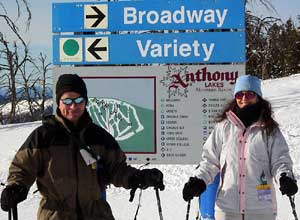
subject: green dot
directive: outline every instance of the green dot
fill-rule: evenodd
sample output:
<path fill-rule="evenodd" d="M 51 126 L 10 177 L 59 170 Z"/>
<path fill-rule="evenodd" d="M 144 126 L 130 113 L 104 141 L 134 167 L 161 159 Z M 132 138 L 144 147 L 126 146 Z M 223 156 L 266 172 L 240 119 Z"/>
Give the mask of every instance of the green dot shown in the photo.
<path fill-rule="evenodd" d="M 65 54 L 69 56 L 73 56 L 77 54 L 79 50 L 79 45 L 77 41 L 73 39 L 69 39 L 65 41 L 63 46 L 63 50 Z"/>

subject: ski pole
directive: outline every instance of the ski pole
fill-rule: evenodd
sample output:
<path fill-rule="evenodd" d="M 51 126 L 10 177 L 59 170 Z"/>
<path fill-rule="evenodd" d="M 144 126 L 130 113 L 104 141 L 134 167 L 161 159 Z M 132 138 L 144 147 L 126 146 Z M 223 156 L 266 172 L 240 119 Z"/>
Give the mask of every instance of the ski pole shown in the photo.
<path fill-rule="evenodd" d="M 160 196 L 159 195 L 159 191 L 158 187 L 155 187 L 156 196 L 157 200 L 158 209 L 160 220 L 163 220 L 162 210 Z"/>
<path fill-rule="evenodd" d="M 18 220 L 18 216 L 17 205 L 12 208 L 13 220 Z"/>
<path fill-rule="evenodd" d="M 12 220 L 11 216 L 12 218 L 11 214 L 12 215 L 11 211 L 13 210 L 9 209 L 8 214 L 8 220 Z"/>
<path fill-rule="evenodd" d="M 137 209 L 134 217 L 134 220 L 137 220 L 137 216 L 139 211 L 139 209 L 141 205 L 141 199 L 142 193 L 142 189 L 140 189 L 139 198 Z"/>
<path fill-rule="evenodd" d="M 187 220 L 189 220 L 189 216 L 191 203 L 191 200 L 189 200 L 187 206 L 186 219 Z"/>
<path fill-rule="evenodd" d="M 299 220 L 298 219 L 295 206 L 294 197 L 290 196 L 288 196 L 290 201 L 290 202 L 293 212 L 292 212 L 295 218 L 295 220 Z"/>

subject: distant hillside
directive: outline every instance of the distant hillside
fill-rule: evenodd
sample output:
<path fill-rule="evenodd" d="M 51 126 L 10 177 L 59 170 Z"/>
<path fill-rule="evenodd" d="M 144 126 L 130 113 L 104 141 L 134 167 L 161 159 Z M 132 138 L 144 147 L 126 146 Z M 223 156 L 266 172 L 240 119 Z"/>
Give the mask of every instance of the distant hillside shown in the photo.
<path fill-rule="evenodd" d="M 0 91 L 0 104 L 3 104 L 7 102 L 7 100 L 5 98 L 8 91 L 9 90 L 5 88 L 1 88 Z M 53 92 L 51 87 L 47 87 L 46 90 L 46 95 L 47 99 L 52 98 L 53 96 Z M 23 92 L 23 88 L 19 87 L 21 88 L 17 88 L 17 92 L 18 96 L 17 98 L 22 98 Z M 41 94 L 42 90 L 42 88 L 41 86 L 37 86 L 36 85 L 35 90 Z M 31 89 L 30 94 L 30 95 L 33 99 L 35 96 L 35 94 L 34 89 Z"/>

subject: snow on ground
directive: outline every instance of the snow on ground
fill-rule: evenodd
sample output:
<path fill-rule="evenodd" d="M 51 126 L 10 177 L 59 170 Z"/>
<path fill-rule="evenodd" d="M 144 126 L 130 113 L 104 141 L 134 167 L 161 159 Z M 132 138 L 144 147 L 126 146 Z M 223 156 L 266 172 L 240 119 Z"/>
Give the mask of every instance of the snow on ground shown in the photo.
<path fill-rule="evenodd" d="M 300 74 L 284 78 L 271 80 L 265 80 L 263 83 L 263 92 L 264 96 L 267 100 L 271 101 L 276 119 L 279 123 L 283 133 L 290 147 L 292 158 L 294 162 L 294 174 L 300 183 L 300 113 Z M 182 187 L 192 173 L 195 165 L 158 165 L 150 167 L 156 167 L 162 170 L 165 176 L 166 190 L 160 193 L 160 195 L 164 220 L 185 220 L 187 204 L 183 200 L 181 196 Z M 9 164 L 17 150 L 27 137 L 32 130 L 41 124 L 41 122 L 34 122 L 32 123 L 14 124 L 10 125 L 0 126 L 0 181 L 5 183 Z M 115 216 L 116 220 L 129 220 L 134 219 L 135 212 L 137 207 L 139 195 L 139 191 L 137 191 L 133 202 L 129 203 L 129 191 L 120 188 L 110 187 L 107 192 L 107 197 Z M 155 191 L 151 189 L 142 191 L 141 204 L 137 220 L 159 220 Z M 19 206 L 19 215 L 21 220 L 31 220 L 36 219 L 36 216 L 40 195 L 32 192 L 37 188 L 33 185 L 26 201 L 22 202 Z M 278 190 L 277 194 L 278 204 L 278 220 L 290 220 L 294 219 L 289 201 L 286 196 L 281 196 Z M 195 220 L 196 215 L 198 208 L 198 201 L 193 199 L 190 215 L 190 220 Z M 296 210 L 300 216 L 300 192 L 296 196 Z M 0 211 L 0 220 L 7 219 L 7 213 Z"/>

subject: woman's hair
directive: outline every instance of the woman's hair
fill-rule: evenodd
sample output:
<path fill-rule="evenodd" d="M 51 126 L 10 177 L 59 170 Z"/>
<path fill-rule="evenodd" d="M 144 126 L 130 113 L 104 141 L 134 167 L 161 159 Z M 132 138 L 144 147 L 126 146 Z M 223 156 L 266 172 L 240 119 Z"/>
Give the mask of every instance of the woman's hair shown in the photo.
<path fill-rule="evenodd" d="M 270 102 L 264 99 L 259 96 L 257 96 L 258 98 L 258 102 L 260 102 L 262 111 L 261 112 L 260 120 L 264 123 L 264 130 L 265 130 L 267 135 L 269 136 L 274 130 L 274 129 L 278 127 L 278 124 L 272 117 L 273 112 L 272 109 Z M 226 119 L 227 117 L 226 112 L 230 111 L 228 110 L 234 111 L 234 109 L 238 107 L 235 99 L 233 99 L 225 106 L 221 114 L 220 114 L 216 116 L 216 122 L 220 122 Z"/>

